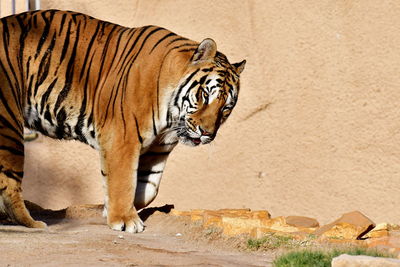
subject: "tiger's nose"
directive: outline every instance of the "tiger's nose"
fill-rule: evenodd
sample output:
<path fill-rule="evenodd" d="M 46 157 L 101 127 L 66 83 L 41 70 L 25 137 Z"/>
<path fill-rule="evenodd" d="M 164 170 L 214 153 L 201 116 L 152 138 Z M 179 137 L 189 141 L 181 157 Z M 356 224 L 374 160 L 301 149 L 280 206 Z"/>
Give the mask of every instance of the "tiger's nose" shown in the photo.
<path fill-rule="evenodd" d="M 209 132 L 205 130 L 199 126 L 199 129 L 202 136 L 207 136 L 208 137 L 212 136 L 212 133 Z"/>

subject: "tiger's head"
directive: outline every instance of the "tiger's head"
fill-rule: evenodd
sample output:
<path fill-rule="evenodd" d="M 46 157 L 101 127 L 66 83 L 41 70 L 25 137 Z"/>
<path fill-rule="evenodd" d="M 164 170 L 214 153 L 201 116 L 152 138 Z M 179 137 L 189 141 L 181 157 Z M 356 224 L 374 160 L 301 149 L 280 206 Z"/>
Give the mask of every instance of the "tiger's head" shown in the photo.
<path fill-rule="evenodd" d="M 175 105 L 178 109 L 175 120 L 177 120 L 176 132 L 180 142 L 190 146 L 195 146 L 209 143 L 214 139 L 221 124 L 225 122 L 237 102 L 239 90 L 239 75 L 244 69 L 246 61 L 244 59 L 241 63 L 230 64 L 225 55 L 217 51 L 216 43 L 211 39 L 206 39 L 199 44 L 190 61 L 188 70 L 179 85 L 174 99 Z"/>

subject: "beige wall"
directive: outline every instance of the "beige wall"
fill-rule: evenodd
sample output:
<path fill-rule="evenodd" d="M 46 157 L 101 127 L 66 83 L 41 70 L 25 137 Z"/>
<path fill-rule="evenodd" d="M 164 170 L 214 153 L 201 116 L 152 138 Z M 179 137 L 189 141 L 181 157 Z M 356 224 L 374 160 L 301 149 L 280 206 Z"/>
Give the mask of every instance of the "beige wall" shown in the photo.
<path fill-rule="evenodd" d="M 384 221 L 396 222 L 400 221 L 400 88 L 400 1 L 347 0 L 297 1 L 261 1 L 228 0 L 224 1 L 164 0 L 129 1 L 125 0 L 101 1 L 80 1 L 42 0 L 42 8 L 53 8 L 75 10 L 128 26 L 151 24 L 163 26 L 192 39 L 199 41 L 207 37 L 215 38 L 220 50 L 234 62 L 247 58 L 248 63 L 242 77 L 242 90 L 237 107 L 213 144 L 199 148 L 178 147 L 171 157 L 155 205 L 174 203 L 178 209 L 245 207 L 268 210 L 274 215 L 301 215 L 318 217 L 324 223 L 347 211 L 360 210 L 377 222 Z M 101 201 L 102 195 L 97 152 L 75 142 L 64 143 L 42 139 L 27 145 L 25 196 L 48 207 L 56 208 L 76 203 Z"/>

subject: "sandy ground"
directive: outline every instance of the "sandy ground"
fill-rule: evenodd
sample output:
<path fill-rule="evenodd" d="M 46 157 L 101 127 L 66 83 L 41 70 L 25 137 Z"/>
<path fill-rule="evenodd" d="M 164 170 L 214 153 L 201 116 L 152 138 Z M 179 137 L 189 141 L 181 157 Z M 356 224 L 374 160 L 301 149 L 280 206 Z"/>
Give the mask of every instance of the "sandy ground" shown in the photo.
<path fill-rule="evenodd" d="M 248 252 L 239 250 L 231 243 L 225 243 L 221 240 L 203 239 L 200 232 L 191 226 L 185 219 L 176 217 L 150 209 L 141 212 L 141 217 L 145 219 L 146 229 L 143 233 L 135 234 L 113 231 L 106 226 L 104 220 L 100 215 L 100 208 L 83 215 L 80 210 L 70 213 L 62 211 L 36 215 L 48 223 L 49 227 L 45 230 L 31 229 L 19 226 L 7 225 L 0 226 L 0 245 L 1 249 L 0 266 L 271 266 L 273 258 L 271 254 Z"/>

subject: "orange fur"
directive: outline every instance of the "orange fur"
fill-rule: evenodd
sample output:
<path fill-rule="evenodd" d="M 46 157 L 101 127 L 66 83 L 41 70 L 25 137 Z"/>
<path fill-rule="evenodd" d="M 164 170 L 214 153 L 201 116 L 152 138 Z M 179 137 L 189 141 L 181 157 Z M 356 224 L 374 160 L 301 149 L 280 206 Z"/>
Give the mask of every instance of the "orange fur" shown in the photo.
<path fill-rule="evenodd" d="M 77 139 L 90 145 L 100 151 L 103 178 L 105 182 L 107 223 L 112 229 L 139 232 L 143 230 L 143 224 L 137 214 L 137 209 L 147 206 L 157 194 L 162 173 L 168 156 L 179 140 L 184 143 L 194 145 L 211 142 L 236 103 L 239 87 L 239 75 L 244 66 L 244 62 L 231 65 L 223 54 L 218 52 L 214 41 L 207 39 L 199 44 L 157 26 L 148 26 L 137 28 L 128 28 L 95 19 L 80 13 L 50 10 L 24 13 L 0 19 L 0 186 L 0 197 L 5 204 L 5 212 L 18 223 L 31 227 L 43 227 L 44 223 L 33 221 L 23 203 L 20 186 L 23 176 L 23 125 L 27 126 L 53 138 L 64 139 Z"/>

